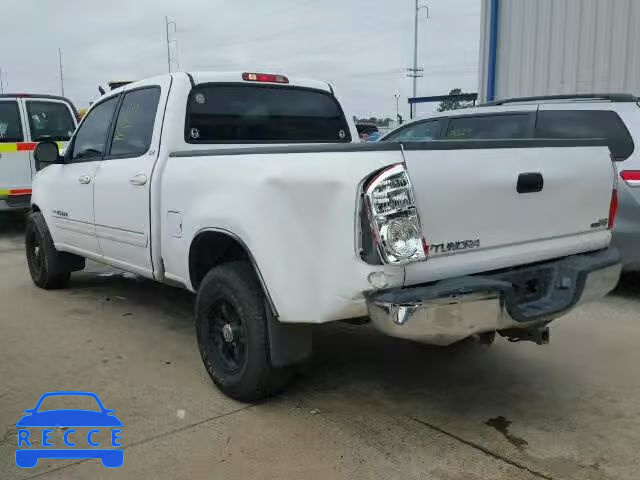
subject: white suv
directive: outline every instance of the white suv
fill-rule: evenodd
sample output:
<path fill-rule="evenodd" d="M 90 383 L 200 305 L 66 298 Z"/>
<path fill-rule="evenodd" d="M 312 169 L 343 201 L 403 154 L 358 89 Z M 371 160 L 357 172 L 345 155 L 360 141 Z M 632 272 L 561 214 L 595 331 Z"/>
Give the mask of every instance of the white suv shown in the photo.
<path fill-rule="evenodd" d="M 507 99 L 473 108 L 443 112 L 405 124 L 383 137 L 380 141 L 409 141 L 471 139 L 574 138 L 607 138 L 612 157 L 616 161 L 621 180 L 618 187 L 620 207 L 616 222 L 613 243 L 621 252 L 626 271 L 640 271 L 640 149 L 635 148 L 636 143 L 640 146 L 640 99 L 632 95 L 620 94 L 580 94 L 582 95 L 534 97 Z"/>

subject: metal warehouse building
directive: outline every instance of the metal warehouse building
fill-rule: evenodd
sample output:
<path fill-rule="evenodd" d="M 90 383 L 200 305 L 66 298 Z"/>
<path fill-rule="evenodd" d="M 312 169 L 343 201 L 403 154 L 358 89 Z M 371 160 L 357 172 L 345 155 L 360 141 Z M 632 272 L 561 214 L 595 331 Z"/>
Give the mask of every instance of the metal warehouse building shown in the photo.
<path fill-rule="evenodd" d="M 482 14 L 479 80 L 479 95 L 481 101 L 524 96 L 580 93 L 632 93 L 640 96 L 640 0 L 482 0 Z"/>

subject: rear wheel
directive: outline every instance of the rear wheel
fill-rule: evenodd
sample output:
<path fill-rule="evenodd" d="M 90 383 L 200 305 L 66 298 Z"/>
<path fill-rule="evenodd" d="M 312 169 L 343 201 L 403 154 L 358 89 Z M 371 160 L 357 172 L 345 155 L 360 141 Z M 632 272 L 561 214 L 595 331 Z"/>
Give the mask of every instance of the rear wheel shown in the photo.
<path fill-rule="evenodd" d="M 214 267 L 204 278 L 198 291 L 196 302 L 196 330 L 201 357 L 210 376 L 221 391 L 232 398 L 242 401 L 251 402 L 275 394 L 283 388 L 291 378 L 291 369 L 287 367 L 276 368 L 271 365 L 268 321 L 270 313 L 265 303 L 264 295 L 251 265 L 246 262 L 233 262 Z"/>
<path fill-rule="evenodd" d="M 71 272 L 84 268 L 84 259 L 74 255 L 57 251 L 55 247 L 43 216 L 39 211 L 30 214 L 27 220 L 25 232 L 25 243 L 27 262 L 33 282 L 39 287 L 45 289 L 56 289 L 63 288 L 69 280 Z"/>

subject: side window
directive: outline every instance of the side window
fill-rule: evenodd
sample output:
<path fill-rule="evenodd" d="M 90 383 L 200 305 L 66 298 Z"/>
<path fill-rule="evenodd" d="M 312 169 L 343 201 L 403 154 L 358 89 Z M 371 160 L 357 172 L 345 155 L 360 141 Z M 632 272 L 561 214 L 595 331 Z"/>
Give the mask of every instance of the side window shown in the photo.
<path fill-rule="evenodd" d="M 443 122 L 442 120 L 432 120 L 421 122 L 408 126 L 386 138 L 385 141 L 422 141 L 435 140 L 439 138 Z"/>
<path fill-rule="evenodd" d="M 110 125 L 119 96 L 115 96 L 95 106 L 87 115 L 83 122 L 80 126 L 75 136 L 71 158 L 71 162 L 80 162 L 102 157 L 104 152 Z"/>
<path fill-rule="evenodd" d="M 71 112 L 66 104 L 58 102 L 38 101 L 27 101 L 27 113 L 31 136 L 31 140 L 35 142 L 47 139 L 58 141 L 68 141 L 71 137 L 75 129 L 75 124 Z"/>
<path fill-rule="evenodd" d="M 530 138 L 529 130 L 530 126 L 530 116 L 527 114 L 502 114 L 498 115 L 489 115 L 460 117 L 450 119 L 445 135 L 445 139 L 514 139 Z"/>
<path fill-rule="evenodd" d="M 126 93 L 118 114 L 112 143 L 109 154 L 111 156 L 139 156 L 145 154 L 150 147 L 156 113 L 160 96 L 160 88 L 152 87 Z"/>
<path fill-rule="evenodd" d="M 15 101 L 0 101 L 0 143 L 18 142 L 22 142 L 24 138 L 22 130 L 20 115 L 17 102 Z"/>
<path fill-rule="evenodd" d="M 634 149 L 634 143 L 625 125 L 616 112 L 612 111 L 596 110 L 589 111 L 583 110 L 566 111 L 562 110 L 544 110 L 538 112 L 536 127 L 536 136 L 540 138 L 585 139 L 604 138 L 608 140 L 609 149 L 616 160 L 624 160 L 632 154 Z"/>

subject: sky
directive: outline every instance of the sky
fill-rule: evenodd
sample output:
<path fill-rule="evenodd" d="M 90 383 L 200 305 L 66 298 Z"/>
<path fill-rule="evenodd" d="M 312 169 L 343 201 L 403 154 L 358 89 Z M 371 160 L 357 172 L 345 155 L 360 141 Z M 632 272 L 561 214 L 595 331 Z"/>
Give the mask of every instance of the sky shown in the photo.
<path fill-rule="evenodd" d="M 0 65 L 5 91 L 60 94 L 58 48 L 62 49 L 64 92 L 80 109 L 98 96 L 97 86 L 111 80 L 134 80 L 168 72 L 165 16 L 175 23 L 172 69 L 184 71 L 211 70 L 261 71 L 329 81 L 343 102 L 345 110 L 360 117 L 395 115 L 395 94 L 400 94 L 400 112 L 408 117 L 407 97 L 411 95 L 411 81 L 404 70 L 413 63 L 414 0 L 111 0 L 104 2 L 89 0 L 2 0 L 3 27 L 0 31 Z M 420 10 L 418 53 L 418 65 L 424 67 L 424 77 L 418 79 L 418 95 L 441 95 L 456 87 L 477 92 L 480 27 L 480 0 L 429 0 L 421 4 L 429 6 Z M 435 106 L 419 106 L 418 113 L 428 111 Z"/>

